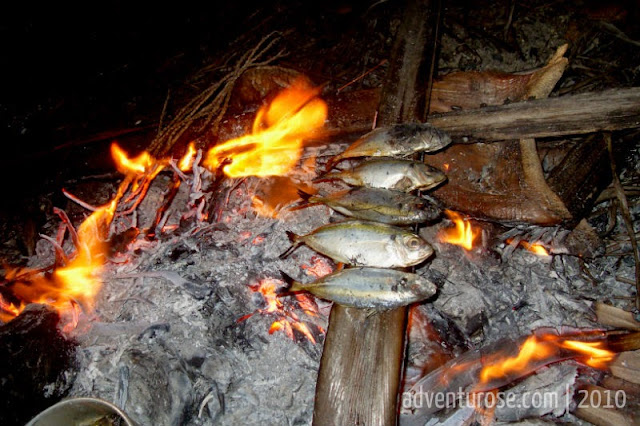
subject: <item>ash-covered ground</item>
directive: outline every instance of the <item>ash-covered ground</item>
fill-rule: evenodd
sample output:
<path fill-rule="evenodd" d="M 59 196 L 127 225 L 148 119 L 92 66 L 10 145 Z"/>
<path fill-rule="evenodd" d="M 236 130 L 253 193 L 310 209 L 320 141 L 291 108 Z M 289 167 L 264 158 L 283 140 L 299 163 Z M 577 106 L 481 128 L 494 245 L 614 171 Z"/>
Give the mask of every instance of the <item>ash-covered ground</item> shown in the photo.
<path fill-rule="evenodd" d="M 321 205 L 290 211 L 283 209 L 277 219 L 261 217 L 251 207 L 251 197 L 264 182 L 253 178 L 228 186 L 230 190 L 219 222 L 169 232 L 157 241 L 122 254 L 107 267 L 94 318 L 80 326 L 76 336 L 79 342 L 75 380 L 68 396 L 95 396 L 114 402 L 140 424 L 189 425 L 228 424 L 311 424 L 315 384 L 324 339 L 321 330 L 326 329 L 327 303 L 319 301 L 319 316 L 307 315 L 289 295 L 277 299 L 311 329 L 316 344 L 296 330 L 292 339 L 282 330 L 268 333 L 273 321 L 292 318 L 280 312 L 266 313 L 267 303 L 255 286 L 265 279 L 278 280 L 280 270 L 306 282 L 316 279 L 306 271 L 319 263 L 331 262 L 303 246 L 286 260 L 278 257 L 290 246 L 285 231 L 304 234 L 328 222 L 344 218 Z M 594 300 L 628 306 L 633 287 L 615 279 L 621 277 L 633 278 L 633 264 L 628 257 L 601 257 L 589 262 L 568 254 L 540 257 L 519 247 L 505 257 L 505 244 L 486 245 L 467 253 L 460 247 L 438 242 L 438 230 L 451 225 L 447 219 L 421 230 L 421 235 L 435 246 L 436 255 L 416 271 L 439 279 L 442 284 L 436 297 L 418 308 L 438 331 L 436 351 L 418 322 L 413 322 L 408 349 L 408 381 L 420 374 L 420 366 L 432 363 L 434 357 L 452 357 L 468 349 L 484 347 L 504 338 L 518 339 L 541 327 L 564 329 L 599 327 L 591 308 Z M 597 379 L 598 372 L 569 361 L 545 369 L 526 380 L 539 387 L 558 388 Z M 141 207 L 140 225 L 152 218 L 170 179 L 161 174 Z M 526 417 L 547 415 L 549 421 L 577 421 L 561 407 L 547 412 L 498 413 L 498 420 L 516 421 Z M 188 188 L 183 189 L 173 204 L 176 211 L 169 223 L 175 222 L 188 197 Z M 563 235 L 557 229 L 548 229 L 547 235 Z M 624 236 L 624 230 L 619 226 L 614 233 Z"/>

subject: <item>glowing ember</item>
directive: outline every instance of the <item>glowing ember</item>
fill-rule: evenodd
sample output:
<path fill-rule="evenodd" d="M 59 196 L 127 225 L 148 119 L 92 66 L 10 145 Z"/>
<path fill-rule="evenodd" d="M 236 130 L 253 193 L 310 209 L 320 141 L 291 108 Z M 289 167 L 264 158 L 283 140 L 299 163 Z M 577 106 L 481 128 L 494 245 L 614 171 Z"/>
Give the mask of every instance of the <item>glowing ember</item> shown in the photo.
<path fill-rule="evenodd" d="M 114 142 L 111 146 L 111 153 L 116 165 L 117 170 L 124 174 L 143 174 L 149 171 L 156 161 L 146 152 L 141 153 L 137 158 L 130 158 L 124 150 L 123 150 Z"/>
<path fill-rule="evenodd" d="M 457 213 L 449 210 L 445 210 L 445 214 L 454 222 L 455 226 L 454 228 L 443 229 L 439 234 L 439 240 L 442 242 L 461 246 L 468 251 L 473 248 L 473 244 L 481 230 L 473 229 L 467 218 L 463 218 Z"/>
<path fill-rule="evenodd" d="M 327 104 L 316 96 L 320 93 L 320 88 L 311 88 L 301 79 L 280 93 L 270 105 L 259 110 L 253 124 L 252 134 L 243 136 L 212 147 L 208 152 L 203 164 L 211 170 L 216 170 L 224 160 L 231 160 L 230 164 L 223 167 L 225 174 L 232 177 L 256 176 L 261 177 L 285 175 L 294 168 L 301 154 L 304 140 L 317 135 L 319 130 L 323 126 L 327 116 Z"/>
<path fill-rule="evenodd" d="M 316 341 L 308 327 L 304 323 L 300 322 L 296 322 L 292 323 L 293 327 L 303 334 L 312 344 L 316 344 Z"/>
<path fill-rule="evenodd" d="M 291 307 L 286 307 L 283 303 L 277 296 L 277 290 L 284 284 L 282 281 L 268 278 L 262 280 L 257 284 L 251 287 L 252 291 L 261 293 L 267 305 L 266 308 L 258 310 L 257 312 L 274 314 L 280 317 L 271 324 L 268 334 L 272 334 L 283 329 L 288 338 L 295 339 L 294 329 L 304 335 L 311 343 L 316 344 L 315 337 L 307 325 L 301 321 L 297 315 L 292 311 Z M 317 316 L 318 312 L 315 302 L 305 295 L 296 295 L 296 299 L 300 308 L 302 309 L 304 313 L 312 317 Z M 241 321 L 246 320 L 254 314 L 248 314 L 238 320 Z M 321 327 L 317 327 L 319 332 L 324 333 L 324 331 Z"/>
<path fill-rule="evenodd" d="M 264 298 L 264 299 L 267 304 L 267 308 L 263 312 L 275 312 L 282 308 L 282 304 L 280 300 L 277 299 L 277 294 L 276 290 L 283 285 L 283 282 L 278 280 L 268 278 L 260 281 L 254 291 L 260 292 Z"/>
<path fill-rule="evenodd" d="M 303 264 L 302 267 L 307 274 L 315 277 L 320 278 L 332 273 L 333 269 L 329 262 L 317 256 L 312 256 L 311 261 L 311 265 Z"/>
<path fill-rule="evenodd" d="M 188 146 L 187 151 L 179 162 L 178 167 L 181 171 L 186 172 L 191 170 L 196 153 L 195 145 L 192 141 Z"/>

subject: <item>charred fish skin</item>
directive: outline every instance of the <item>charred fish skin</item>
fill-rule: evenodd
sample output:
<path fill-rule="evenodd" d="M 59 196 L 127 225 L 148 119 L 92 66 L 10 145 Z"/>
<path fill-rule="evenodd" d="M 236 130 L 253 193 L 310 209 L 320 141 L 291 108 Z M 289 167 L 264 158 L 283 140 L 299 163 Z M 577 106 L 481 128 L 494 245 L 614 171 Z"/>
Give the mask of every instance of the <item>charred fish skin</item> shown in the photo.
<path fill-rule="evenodd" d="M 352 186 L 365 186 L 371 188 L 386 189 L 405 192 L 410 192 L 416 190 L 428 190 L 437 186 L 446 180 L 446 175 L 436 168 L 423 163 L 407 159 L 385 158 L 374 158 L 351 169 L 328 173 L 315 181 L 338 179 Z"/>
<path fill-rule="evenodd" d="M 314 250 L 338 262 L 358 266 L 367 266 L 385 268 L 401 268 L 416 265 L 422 262 L 432 255 L 434 250 L 427 242 L 417 235 L 401 228 L 380 223 L 356 220 L 351 220 L 322 226 L 306 235 L 298 235 L 286 232 L 292 242 L 292 247 L 280 257 L 285 257 L 301 244 L 305 244 Z"/>
<path fill-rule="evenodd" d="M 299 191 L 300 195 L 312 204 L 322 203 L 344 215 L 362 220 L 373 221 L 393 225 L 412 225 L 432 221 L 440 217 L 441 213 L 439 208 L 432 203 L 422 198 L 402 192 L 386 189 L 359 187 L 322 196 L 312 196 Z"/>
<path fill-rule="evenodd" d="M 357 157 L 404 157 L 419 152 L 431 152 L 439 150 L 451 144 L 451 139 L 447 134 L 428 123 L 405 123 L 376 129 L 357 140 L 342 153 L 335 156 L 327 163 L 328 169 L 343 159 Z"/>
<path fill-rule="evenodd" d="M 379 268 L 356 267 L 341 270 L 321 278 L 311 283 L 301 283 L 282 273 L 283 278 L 290 286 L 289 291 L 307 291 L 320 298 L 332 301 L 345 306 L 381 310 L 391 309 L 428 299 L 436 293 L 437 287 L 429 280 L 416 274 L 403 272 L 391 269 Z"/>

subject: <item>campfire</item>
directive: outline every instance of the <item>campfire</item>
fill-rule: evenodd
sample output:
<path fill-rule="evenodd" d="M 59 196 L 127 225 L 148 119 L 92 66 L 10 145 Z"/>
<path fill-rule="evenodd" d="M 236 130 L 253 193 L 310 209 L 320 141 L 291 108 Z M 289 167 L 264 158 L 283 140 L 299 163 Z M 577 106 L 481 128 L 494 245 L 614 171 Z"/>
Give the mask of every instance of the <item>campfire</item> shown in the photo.
<path fill-rule="evenodd" d="M 421 425 L 517 422 L 538 417 L 550 422 L 606 423 L 609 418 L 630 424 L 638 420 L 638 274 L 636 170 L 624 158 L 638 153 L 622 150 L 620 140 L 637 137 L 637 90 L 597 91 L 588 94 L 556 93 L 569 87 L 563 79 L 576 56 L 561 42 L 531 71 L 464 71 L 445 73 L 427 83 L 409 70 L 424 69 L 426 42 L 441 39 L 437 32 L 404 46 L 409 36 L 438 17 L 456 27 L 460 24 L 412 0 L 403 13 L 389 57 L 340 84 L 295 71 L 276 48 L 282 41 L 275 33 L 261 37 L 241 54 L 227 58 L 208 87 L 178 107 L 166 101 L 155 133 L 141 149 L 126 136 L 107 139 L 112 173 L 98 192 L 81 180 L 59 189 L 67 205 L 51 206 L 48 232 L 42 231 L 26 263 L 5 264 L 0 293 L 0 332 L 6 365 L 17 367 L 2 372 L 6 395 L 7 424 L 22 424 L 61 399 L 101 398 L 139 424 L 340 424 L 345 423 Z M 573 113 L 591 125 L 574 124 Z"/>

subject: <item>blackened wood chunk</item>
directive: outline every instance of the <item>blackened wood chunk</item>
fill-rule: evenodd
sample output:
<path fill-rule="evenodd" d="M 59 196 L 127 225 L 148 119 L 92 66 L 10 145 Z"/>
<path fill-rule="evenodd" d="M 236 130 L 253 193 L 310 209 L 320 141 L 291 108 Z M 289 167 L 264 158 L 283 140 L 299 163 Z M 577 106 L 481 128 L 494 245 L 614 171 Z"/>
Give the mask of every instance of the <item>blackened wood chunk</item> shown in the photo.
<path fill-rule="evenodd" d="M 58 327 L 59 317 L 56 311 L 46 305 L 30 305 L 14 320 L 0 327 L 0 425 L 23 425 L 41 411 L 60 400 L 66 393 L 71 385 L 70 374 L 64 373 L 72 371 L 76 343 L 62 335 Z"/>

